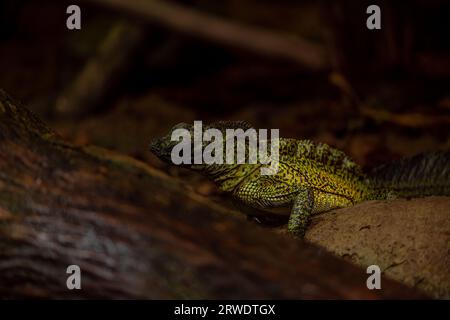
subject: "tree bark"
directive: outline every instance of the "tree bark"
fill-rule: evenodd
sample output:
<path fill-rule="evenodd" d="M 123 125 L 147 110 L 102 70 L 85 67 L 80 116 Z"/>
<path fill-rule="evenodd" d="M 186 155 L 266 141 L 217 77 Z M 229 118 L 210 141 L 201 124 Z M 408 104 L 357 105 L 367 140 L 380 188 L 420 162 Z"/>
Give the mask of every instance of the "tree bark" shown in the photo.
<path fill-rule="evenodd" d="M 166 175 L 136 160 L 95 147 L 78 147 L 65 142 L 31 113 L 11 100 L 4 92 L 0 91 L 0 296 L 6 298 L 40 297 L 45 298 L 298 298 L 306 299 L 319 298 L 418 298 L 425 297 L 389 279 L 383 279 L 382 290 L 368 290 L 366 286 L 367 275 L 365 271 L 337 258 L 316 247 L 260 228 L 207 199 L 194 194 Z M 81 290 L 67 290 L 68 265 L 78 265 L 81 269 Z"/>

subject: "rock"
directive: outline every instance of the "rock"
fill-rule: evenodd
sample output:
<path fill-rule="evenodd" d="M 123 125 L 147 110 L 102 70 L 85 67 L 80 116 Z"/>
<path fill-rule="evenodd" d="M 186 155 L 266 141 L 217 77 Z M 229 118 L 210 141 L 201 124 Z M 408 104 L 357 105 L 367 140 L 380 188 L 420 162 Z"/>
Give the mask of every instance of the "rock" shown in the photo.
<path fill-rule="evenodd" d="M 306 236 L 308 241 L 321 246 L 335 254 L 364 268 L 374 264 L 378 265 L 386 276 L 423 291 L 437 298 L 450 298 L 450 197 L 429 197 L 409 200 L 403 199 L 391 201 L 370 201 L 348 208 L 337 210 L 316 216 Z"/>

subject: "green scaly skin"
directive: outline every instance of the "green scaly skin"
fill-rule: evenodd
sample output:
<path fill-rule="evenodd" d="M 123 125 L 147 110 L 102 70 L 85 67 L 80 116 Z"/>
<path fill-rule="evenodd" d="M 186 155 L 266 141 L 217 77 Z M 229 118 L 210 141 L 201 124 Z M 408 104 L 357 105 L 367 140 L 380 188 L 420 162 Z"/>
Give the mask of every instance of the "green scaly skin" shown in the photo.
<path fill-rule="evenodd" d="M 341 151 L 322 143 L 314 143 L 308 140 L 302 140 L 279 138 L 279 168 L 277 173 L 273 175 L 260 175 L 261 164 L 241 164 L 187 165 L 190 169 L 199 171 L 214 181 L 220 189 L 246 205 L 257 209 L 274 213 L 282 213 L 284 208 L 290 209 L 290 215 L 287 229 L 296 236 L 303 237 L 310 220 L 311 215 L 334 209 L 346 207 L 368 200 L 393 199 L 402 196 L 415 196 L 403 191 L 398 182 L 395 186 L 373 180 L 363 173 L 360 167 Z M 170 134 L 161 139 L 155 140 L 151 146 L 152 151 L 164 161 L 171 163 L 170 152 L 177 142 L 170 141 Z M 241 128 L 245 130 L 252 127 L 246 123 L 240 122 L 220 122 L 212 124 L 208 127 L 217 128 L 224 133 L 226 128 Z M 192 125 L 180 124 L 172 129 L 183 127 L 192 131 Z M 444 194 L 449 191 L 446 186 Z M 410 191 L 410 187 L 402 189 Z M 389 185 L 388 189 L 383 185 Z"/>

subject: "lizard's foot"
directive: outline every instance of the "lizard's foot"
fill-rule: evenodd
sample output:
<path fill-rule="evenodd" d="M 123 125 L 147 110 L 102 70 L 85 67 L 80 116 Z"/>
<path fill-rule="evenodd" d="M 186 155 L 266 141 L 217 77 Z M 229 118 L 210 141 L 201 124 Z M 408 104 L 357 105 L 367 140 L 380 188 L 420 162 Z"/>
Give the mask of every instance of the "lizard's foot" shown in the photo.
<path fill-rule="evenodd" d="M 297 238 L 303 239 L 307 228 L 307 221 L 304 221 L 303 217 L 299 214 L 291 214 L 290 219 L 289 217 L 288 228 L 289 234 Z"/>
<path fill-rule="evenodd" d="M 299 192 L 294 201 L 293 207 L 291 213 L 288 224 L 288 232 L 298 238 L 303 238 L 310 220 L 310 217 L 313 210 L 314 200 L 313 195 L 313 191 L 308 189 L 304 189 Z"/>

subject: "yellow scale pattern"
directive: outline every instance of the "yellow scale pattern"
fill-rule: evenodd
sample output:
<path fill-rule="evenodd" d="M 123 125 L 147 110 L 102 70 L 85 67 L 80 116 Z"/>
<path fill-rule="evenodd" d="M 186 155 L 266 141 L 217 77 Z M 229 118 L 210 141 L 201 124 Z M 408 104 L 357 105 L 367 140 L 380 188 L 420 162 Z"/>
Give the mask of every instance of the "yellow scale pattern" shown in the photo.
<path fill-rule="evenodd" d="M 349 206 L 366 199 L 369 193 L 365 178 L 358 165 L 353 162 L 342 152 L 320 143 L 316 144 L 307 140 L 284 139 L 280 138 L 280 166 L 276 175 L 268 176 L 260 175 L 260 164 L 254 165 L 245 164 L 235 165 L 215 165 L 203 171 L 218 184 L 223 191 L 230 192 L 236 197 L 248 205 L 261 209 L 267 209 L 282 206 L 291 206 L 298 190 L 306 188 L 314 191 L 314 213 L 322 212 L 330 209 Z"/>

